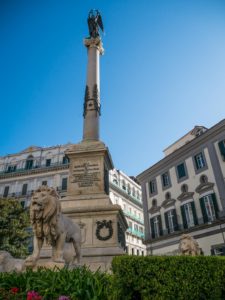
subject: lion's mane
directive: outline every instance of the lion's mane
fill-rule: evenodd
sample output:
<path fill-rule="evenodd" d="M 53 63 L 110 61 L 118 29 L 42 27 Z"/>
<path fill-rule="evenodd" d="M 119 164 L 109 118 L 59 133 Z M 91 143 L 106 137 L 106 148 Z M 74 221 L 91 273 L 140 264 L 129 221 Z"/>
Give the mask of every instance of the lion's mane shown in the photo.
<path fill-rule="evenodd" d="M 181 254 L 186 255 L 193 255 L 191 256 L 200 255 L 201 253 L 201 251 L 199 245 L 195 239 L 191 236 L 187 234 L 183 234 L 181 237 L 180 242 L 179 249 L 181 253 Z M 186 241 L 187 248 L 186 246 L 185 250 L 182 246 L 182 243 L 184 241 Z"/>
<path fill-rule="evenodd" d="M 46 186 L 41 186 L 36 190 L 32 196 L 30 210 L 30 219 L 33 227 L 34 233 L 39 238 L 45 238 L 47 243 L 54 246 L 57 238 L 57 223 L 59 216 L 61 212 L 61 207 L 59 199 L 59 194 L 53 188 Z M 41 207 L 40 211 L 33 210 L 35 203 L 38 203 Z"/>

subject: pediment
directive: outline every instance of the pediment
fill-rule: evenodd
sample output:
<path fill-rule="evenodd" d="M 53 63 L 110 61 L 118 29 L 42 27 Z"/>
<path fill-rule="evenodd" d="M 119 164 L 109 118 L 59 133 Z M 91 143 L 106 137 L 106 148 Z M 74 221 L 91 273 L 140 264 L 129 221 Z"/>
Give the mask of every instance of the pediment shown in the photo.
<path fill-rule="evenodd" d="M 208 182 L 206 183 L 202 183 L 198 186 L 197 187 L 195 191 L 200 194 L 209 190 L 212 190 L 213 186 L 214 188 L 214 183 Z"/>
<path fill-rule="evenodd" d="M 25 153 L 30 152 L 37 151 L 42 149 L 42 147 L 32 145 L 27 148 L 21 151 L 20 153 Z"/>
<path fill-rule="evenodd" d="M 188 199 L 193 198 L 194 192 L 182 192 L 178 197 L 177 199 L 180 201 L 183 201 Z"/>
<path fill-rule="evenodd" d="M 147 211 L 152 214 L 158 212 L 159 212 L 161 207 L 159 206 L 153 206 Z"/>
<path fill-rule="evenodd" d="M 174 205 L 176 201 L 175 199 L 166 199 L 162 202 L 162 206 L 165 208 L 167 208 L 171 206 L 175 206 Z"/>

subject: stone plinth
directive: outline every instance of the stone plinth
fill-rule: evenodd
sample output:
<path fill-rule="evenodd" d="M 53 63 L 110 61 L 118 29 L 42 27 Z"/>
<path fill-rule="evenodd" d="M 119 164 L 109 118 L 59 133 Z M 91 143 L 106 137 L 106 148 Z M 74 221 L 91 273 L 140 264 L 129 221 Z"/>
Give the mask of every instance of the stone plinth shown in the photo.
<path fill-rule="evenodd" d="M 89 266 L 91 270 L 95 270 L 100 267 L 103 270 L 109 270 L 113 256 L 124 254 L 125 240 L 124 233 L 127 227 L 127 222 L 119 205 L 112 205 L 109 196 L 109 183 L 108 172 L 113 166 L 110 154 L 107 147 L 101 141 L 84 141 L 79 144 L 72 146 L 66 153 L 70 160 L 70 165 L 68 187 L 68 195 L 61 200 L 62 210 L 65 215 L 72 219 L 78 224 L 82 224 L 82 258 L 81 262 Z"/>

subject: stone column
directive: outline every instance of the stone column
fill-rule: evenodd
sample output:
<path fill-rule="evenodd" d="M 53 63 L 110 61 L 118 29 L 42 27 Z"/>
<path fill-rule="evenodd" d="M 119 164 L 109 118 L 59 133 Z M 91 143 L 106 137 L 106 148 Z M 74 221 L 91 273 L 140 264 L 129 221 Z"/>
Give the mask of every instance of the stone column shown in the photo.
<path fill-rule="evenodd" d="M 83 141 L 99 141 L 99 127 L 100 105 L 100 83 L 99 60 L 99 55 L 104 53 L 100 36 L 96 38 L 90 38 L 84 39 L 84 44 L 87 48 L 88 52 L 88 58 L 87 75 L 85 95 L 83 117 L 84 115 L 83 137 Z"/>

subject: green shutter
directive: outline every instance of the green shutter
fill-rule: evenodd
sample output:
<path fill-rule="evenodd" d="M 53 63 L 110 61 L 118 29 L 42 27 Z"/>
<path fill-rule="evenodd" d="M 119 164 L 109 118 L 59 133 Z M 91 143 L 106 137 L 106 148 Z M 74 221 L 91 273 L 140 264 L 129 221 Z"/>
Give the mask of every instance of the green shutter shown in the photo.
<path fill-rule="evenodd" d="M 174 221 L 174 230 L 177 231 L 178 229 L 178 223 L 177 218 L 176 209 L 173 209 Z"/>
<path fill-rule="evenodd" d="M 191 206 L 194 220 L 194 224 L 197 225 L 198 225 L 198 221 L 196 211 L 194 200 L 192 203 L 191 201 Z"/>
<path fill-rule="evenodd" d="M 207 223 L 209 221 L 208 218 L 206 210 L 204 201 L 204 197 L 203 197 L 199 199 L 202 213 L 203 217 L 204 224 L 205 223 Z"/>
<path fill-rule="evenodd" d="M 163 235 L 162 224 L 161 214 L 160 216 L 159 214 L 158 219 L 159 223 L 158 221 L 159 227 L 159 232 L 160 236 Z"/>
<path fill-rule="evenodd" d="M 155 238 L 155 234 L 154 225 L 153 218 L 150 219 L 151 229 L 151 234 L 153 240 Z"/>
<path fill-rule="evenodd" d="M 183 222 L 183 225 L 184 229 L 188 228 L 187 223 L 186 215 L 185 214 L 184 205 L 183 205 L 179 208 L 181 209 L 181 213 Z"/>
<path fill-rule="evenodd" d="M 165 212 L 164 214 L 166 227 L 168 231 L 169 234 L 170 232 L 169 225 L 168 216 L 168 212 Z"/>
<path fill-rule="evenodd" d="M 214 207 L 216 216 L 216 218 L 218 218 L 218 214 L 219 210 L 217 202 L 215 193 L 213 193 L 211 194 Z"/>
<path fill-rule="evenodd" d="M 220 152 L 223 157 L 224 160 L 225 158 L 225 144 L 223 139 L 222 142 L 221 140 L 218 144 Z"/>

